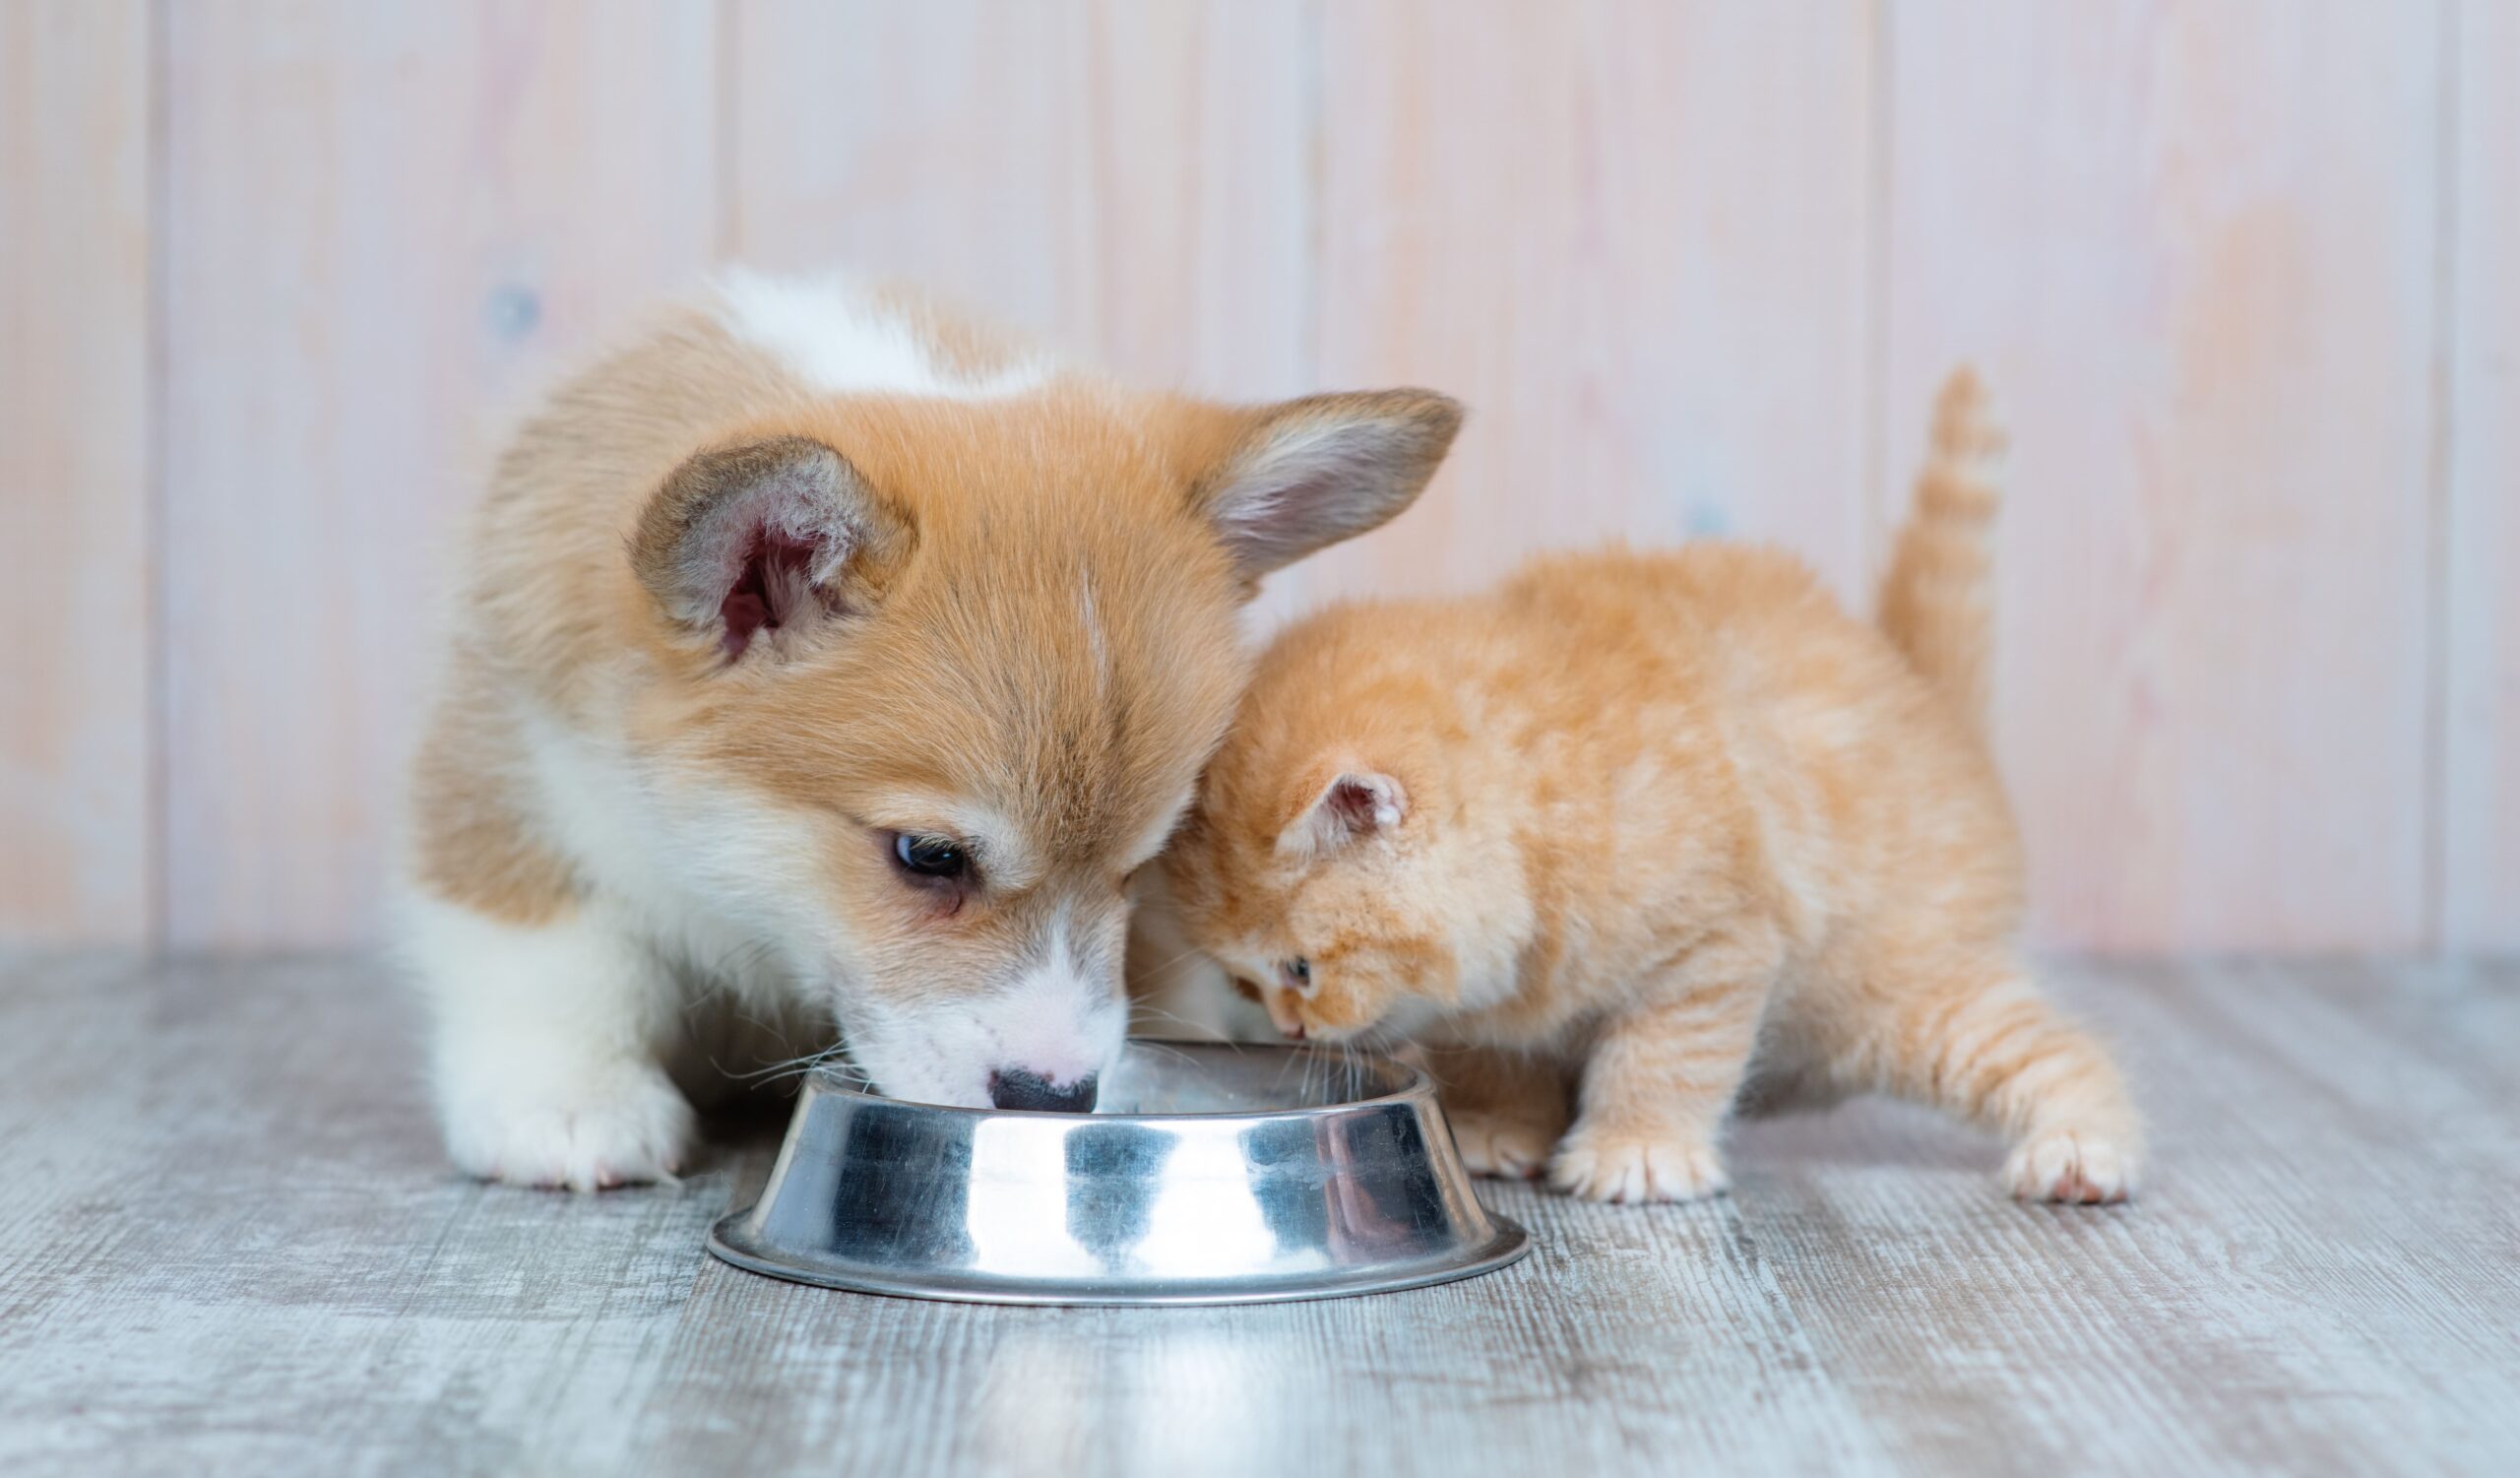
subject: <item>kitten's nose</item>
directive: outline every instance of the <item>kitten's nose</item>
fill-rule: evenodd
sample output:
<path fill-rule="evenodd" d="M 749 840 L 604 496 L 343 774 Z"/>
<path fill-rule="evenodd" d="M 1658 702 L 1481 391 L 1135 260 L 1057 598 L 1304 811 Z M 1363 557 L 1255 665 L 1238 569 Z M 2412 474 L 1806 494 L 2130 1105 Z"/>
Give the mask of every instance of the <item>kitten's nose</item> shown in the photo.
<path fill-rule="evenodd" d="M 1099 1076 L 1090 1073 L 1070 1085 L 1058 1086 L 1041 1074 L 1018 1067 L 993 1070 L 987 1083 L 991 1102 L 996 1109 L 1008 1111 L 1046 1112 L 1091 1114 L 1098 1100 Z"/>

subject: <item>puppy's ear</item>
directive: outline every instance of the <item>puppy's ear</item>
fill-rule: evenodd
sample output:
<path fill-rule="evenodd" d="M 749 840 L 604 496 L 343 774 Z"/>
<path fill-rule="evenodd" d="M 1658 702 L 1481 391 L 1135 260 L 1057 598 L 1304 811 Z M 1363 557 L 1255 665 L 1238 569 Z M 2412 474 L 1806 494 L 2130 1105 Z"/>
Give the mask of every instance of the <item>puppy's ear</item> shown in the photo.
<path fill-rule="evenodd" d="M 1327 856 L 1364 837 L 1396 831 L 1407 811 L 1406 793 L 1393 776 L 1369 771 L 1352 770 L 1337 774 L 1312 803 L 1282 831 L 1275 846 L 1279 857 L 1293 861 L 1307 861 Z"/>
<path fill-rule="evenodd" d="M 1333 543 L 1367 532 L 1398 514 L 1416 498 L 1438 467 L 1461 424 L 1463 410 L 1455 400 L 1427 390 L 1400 390 L 1308 397 L 1240 414 L 1221 453 L 1193 486 L 1193 502 L 1215 526 L 1245 578 L 1255 579 Z"/>
<path fill-rule="evenodd" d="M 778 647 L 828 619 L 871 609 L 914 537 L 908 519 L 875 496 L 839 451 L 805 436 L 779 436 L 705 449 L 677 467 L 648 502 L 630 545 L 635 572 L 668 616 L 696 634 L 711 635 L 729 663 L 759 644 Z"/>

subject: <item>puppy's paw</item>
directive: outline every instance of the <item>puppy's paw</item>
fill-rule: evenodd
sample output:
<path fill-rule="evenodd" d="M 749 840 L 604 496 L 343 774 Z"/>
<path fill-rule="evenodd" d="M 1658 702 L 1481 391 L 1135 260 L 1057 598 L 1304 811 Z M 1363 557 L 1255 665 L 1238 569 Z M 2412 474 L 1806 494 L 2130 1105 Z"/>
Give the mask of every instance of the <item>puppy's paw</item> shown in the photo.
<path fill-rule="evenodd" d="M 1531 1180 L 1542 1174 L 1557 1137 L 1553 1129 L 1510 1116 L 1472 1111 L 1457 1111 L 1449 1115 L 1455 1140 L 1465 1165 L 1476 1175 L 1502 1179 Z"/>
<path fill-rule="evenodd" d="M 1547 1170 L 1551 1188 L 1583 1199 L 1626 1203 L 1689 1201 L 1723 1193 L 1730 1181 L 1712 1142 L 1689 1143 L 1678 1139 L 1588 1134 L 1579 1129 L 1560 1144 Z"/>
<path fill-rule="evenodd" d="M 2088 1204 L 2115 1203 L 2126 1199 L 2135 1188 L 2139 1166 L 2135 1155 L 2105 1136 L 2068 1129 L 2043 1132 L 2024 1141 L 2010 1153 L 2002 1175 L 2011 1193 L 2019 1199 Z"/>
<path fill-rule="evenodd" d="M 672 1179 L 687 1159 L 697 1131 L 692 1108 L 660 1068 L 647 1064 L 622 1064 L 560 1084 L 538 1083 L 487 1092 L 451 1093 L 443 1106 L 449 1152 L 458 1167 L 478 1178 L 520 1185 L 587 1191 Z"/>

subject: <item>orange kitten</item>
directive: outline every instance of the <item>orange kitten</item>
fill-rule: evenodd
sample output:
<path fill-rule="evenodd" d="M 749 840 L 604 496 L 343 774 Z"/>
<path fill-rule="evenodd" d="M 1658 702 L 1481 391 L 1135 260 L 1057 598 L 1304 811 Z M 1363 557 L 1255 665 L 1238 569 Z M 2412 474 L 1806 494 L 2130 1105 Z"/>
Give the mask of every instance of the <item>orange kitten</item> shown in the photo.
<path fill-rule="evenodd" d="M 2141 1159 L 2141 1123 L 2106 1051 L 2038 996 L 2014 939 L 2023 902 L 2018 839 L 1983 732 L 1994 434 L 1976 378 L 1963 370 L 1940 397 L 1930 461 L 1881 594 L 1877 628 L 1848 617 L 1801 563 L 1777 551 L 1708 544 L 1662 555 L 1617 551 L 1538 559 L 1494 593 L 1459 601 L 1345 605 L 1292 626 L 1269 650 L 1166 865 L 1182 927 L 1292 1039 L 1421 1043 L 1436 1058 L 1465 1156 L 1487 1174 L 1545 1174 L 1556 1188 L 1597 1200 L 1685 1200 L 1725 1189 L 1718 1134 L 1732 1109 L 1882 1090 L 1945 1107 L 2012 1138 L 2005 1181 L 2020 1197 L 2115 1202 L 2132 1190 Z"/>

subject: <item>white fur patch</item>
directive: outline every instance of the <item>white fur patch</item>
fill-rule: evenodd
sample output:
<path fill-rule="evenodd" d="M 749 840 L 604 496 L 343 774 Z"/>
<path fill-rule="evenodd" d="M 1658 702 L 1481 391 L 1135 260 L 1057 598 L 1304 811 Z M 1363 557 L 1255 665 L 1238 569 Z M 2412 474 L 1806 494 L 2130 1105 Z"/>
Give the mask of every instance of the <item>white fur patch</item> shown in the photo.
<path fill-rule="evenodd" d="M 861 1002 L 862 1017 L 852 1030 L 851 1054 L 889 1096 L 958 1107 L 988 1107 L 990 1074 L 1000 1069 L 1023 1069 L 1064 1085 L 1106 1071 L 1121 1048 L 1127 1025 L 1127 1002 L 1120 987 L 1117 927 L 1095 931 L 1115 937 L 1080 939 L 1064 912 L 1036 944 L 1036 958 L 1006 988 L 976 997 L 913 1008 L 872 1000 Z"/>
<path fill-rule="evenodd" d="M 674 981 L 650 952 L 599 918 L 580 913 L 543 927 L 514 927 L 431 898 L 401 899 L 399 934 L 436 1026 L 430 1079 L 452 1159 L 469 1174 L 515 1183 L 588 1189 L 671 1178 L 693 1142 L 694 1115 L 661 1063 L 681 1007 Z"/>
<path fill-rule="evenodd" d="M 1107 693 L 1111 681 L 1113 663 L 1093 588 L 1090 571 L 1080 568 L 1078 583 L 1078 605 L 1080 621 L 1094 659 L 1098 694 Z"/>
<path fill-rule="evenodd" d="M 1145 829 L 1131 841 L 1124 858 L 1125 865 L 1131 871 L 1152 860 L 1162 849 L 1171 835 L 1194 799 L 1194 787 L 1185 786 L 1171 802 L 1153 816 Z"/>
<path fill-rule="evenodd" d="M 861 287 L 839 274 L 784 279 L 733 267 L 721 275 L 715 285 L 719 320 L 733 334 L 774 353 L 812 388 L 830 394 L 888 393 L 981 400 L 1020 393 L 1045 382 L 1054 366 L 1031 359 L 988 378 L 976 380 L 951 373 L 914 323 L 887 308 Z"/>
<path fill-rule="evenodd" d="M 805 840 L 791 819 L 724 787 L 679 787 L 645 767 L 622 747 L 538 713 L 529 713 L 520 722 L 542 823 L 557 853 L 575 860 L 602 896 L 616 901 L 643 940 L 689 961 L 726 984 L 741 997 L 763 1004 L 780 998 L 793 971 L 819 963 L 818 948 L 771 956 L 758 947 L 766 938 L 807 944 L 794 928 L 798 911 L 789 900 L 758 884 L 760 858 L 804 855 Z"/>

